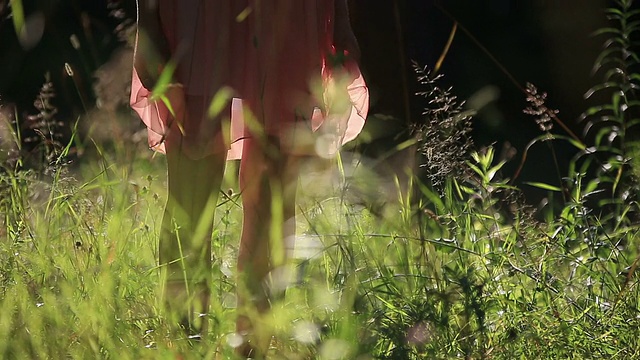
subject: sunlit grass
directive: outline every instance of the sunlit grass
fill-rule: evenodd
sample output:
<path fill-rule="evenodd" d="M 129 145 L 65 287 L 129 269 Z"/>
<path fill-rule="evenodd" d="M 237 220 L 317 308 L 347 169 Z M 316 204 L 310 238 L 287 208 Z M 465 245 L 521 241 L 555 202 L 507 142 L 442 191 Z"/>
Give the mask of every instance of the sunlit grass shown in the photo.
<path fill-rule="evenodd" d="M 624 233 L 608 233 L 593 222 L 575 205 L 552 223 L 538 223 L 523 209 L 505 210 L 499 193 L 510 189 L 484 171 L 493 170 L 491 152 L 475 157 L 476 180 L 462 183 L 451 180 L 440 195 L 411 178 L 397 193 L 397 199 L 388 203 L 383 216 L 370 211 L 366 204 L 349 197 L 354 180 L 333 166 L 333 185 L 302 200 L 298 216 L 298 241 L 290 265 L 273 274 L 273 287 L 287 291 L 274 299 L 271 312 L 261 318 L 274 335 L 269 355 L 273 358 L 301 358 L 343 359 L 364 358 L 418 359 L 427 358 L 537 358 L 586 356 L 630 358 L 638 348 L 638 307 L 640 298 L 632 268 L 637 255 L 634 239 L 638 228 L 629 226 Z M 2 173 L 3 216 L 7 225 L 0 244 L 1 270 L 0 352 L 6 358 L 233 358 L 235 309 L 234 271 L 241 216 L 237 195 L 231 191 L 220 201 L 214 233 L 213 301 L 207 319 L 211 325 L 201 341 L 193 341 L 171 327 L 158 302 L 157 233 L 166 193 L 162 158 L 151 159 L 144 151 L 139 158 L 94 160 L 47 181 L 26 173 Z M 613 247 L 613 237 L 626 245 Z M 584 242 L 590 235 L 599 240 L 593 243 Z"/>

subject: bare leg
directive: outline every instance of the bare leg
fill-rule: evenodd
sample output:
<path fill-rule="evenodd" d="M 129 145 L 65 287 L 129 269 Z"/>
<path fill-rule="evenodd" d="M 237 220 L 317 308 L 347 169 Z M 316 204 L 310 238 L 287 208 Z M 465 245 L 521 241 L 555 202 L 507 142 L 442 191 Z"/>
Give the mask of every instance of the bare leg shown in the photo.
<path fill-rule="evenodd" d="M 253 351 L 263 352 L 267 349 L 271 335 L 267 329 L 259 325 L 260 317 L 269 310 L 269 301 L 268 276 L 275 266 L 283 265 L 285 258 L 284 238 L 295 233 L 295 197 L 297 181 L 297 160 L 293 157 L 288 157 L 281 154 L 274 155 L 273 148 L 265 151 L 265 144 L 249 139 L 245 142 L 240 172 L 240 183 L 244 213 L 243 226 L 238 258 L 238 306 L 239 314 L 237 324 L 238 333 L 250 336 L 252 344 L 238 350 L 244 355 L 249 355 Z"/>
<path fill-rule="evenodd" d="M 240 355 L 256 357 L 265 350 L 268 345 L 265 334 L 256 334 L 256 331 L 261 332 L 257 323 L 260 314 L 268 309 L 267 290 L 265 286 L 265 280 L 270 270 L 269 227 L 271 220 L 271 199 L 270 172 L 273 172 L 273 164 L 268 159 L 263 149 L 263 145 L 252 139 L 247 139 L 244 146 L 242 159 L 240 167 L 240 185 L 243 208 L 243 225 L 238 257 L 237 270 L 237 306 L 238 312 L 237 331 L 240 335 L 245 336 L 245 342 L 238 350 Z"/>
<path fill-rule="evenodd" d="M 202 324 L 193 323 L 198 319 L 197 313 L 206 313 L 208 307 L 211 270 L 211 238 L 215 209 L 222 180 L 226 153 L 214 154 L 194 161 L 185 155 L 178 144 L 167 144 L 168 183 L 169 197 L 164 214 L 159 246 L 159 260 L 164 274 L 165 288 L 164 298 L 173 322 L 187 320 L 187 325 L 193 329 L 199 327 L 202 331 L 206 331 L 206 322 Z"/>

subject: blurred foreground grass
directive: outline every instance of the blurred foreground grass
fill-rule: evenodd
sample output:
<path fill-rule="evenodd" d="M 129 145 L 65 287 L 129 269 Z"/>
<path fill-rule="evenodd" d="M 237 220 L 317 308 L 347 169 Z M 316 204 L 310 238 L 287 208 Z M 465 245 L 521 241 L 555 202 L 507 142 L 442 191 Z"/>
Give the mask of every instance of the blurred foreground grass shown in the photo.
<path fill-rule="evenodd" d="M 271 312 L 263 319 L 275 332 L 270 359 L 322 359 L 527 358 L 634 358 L 640 347 L 640 293 L 637 286 L 637 224 L 610 229 L 600 225 L 578 196 L 558 215 L 541 222 L 503 197 L 511 187 L 493 177 L 501 166 L 490 149 L 469 161 L 477 175 L 464 183 L 448 179 L 441 194 L 408 177 L 395 187 L 373 190 L 391 197 L 381 211 L 370 211 L 367 202 L 354 200 L 355 183 L 374 183 L 374 173 L 333 166 L 322 182 L 320 173 L 309 173 L 303 179 L 295 255 L 289 267 L 274 274 L 274 285 L 287 289 L 285 296 L 275 301 Z M 6 359 L 65 358 L 169 359 L 178 358 L 234 359 L 234 270 L 241 215 L 236 193 L 219 205 L 214 235 L 214 299 L 208 316 L 210 331 L 197 343 L 175 333 L 158 311 L 157 235 L 165 195 L 163 158 L 151 159 L 148 151 L 132 152 L 133 156 L 105 156 L 45 180 L 31 172 L 0 172 L 0 208 L 4 228 L 0 234 L 0 355 Z"/>
<path fill-rule="evenodd" d="M 511 181 L 500 177 L 504 161 L 495 158 L 491 147 L 477 153 L 469 142 L 471 112 L 449 91 L 436 86 L 439 76 L 417 71 L 428 105 L 414 141 L 425 159 L 431 188 L 413 174 L 381 177 L 358 156 L 344 157 L 331 163 L 311 163 L 300 182 L 298 232 L 290 265 L 273 273 L 273 287 L 287 292 L 272 302 L 272 310 L 261 319 L 275 333 L 268 358 L 279 359 L 557 359 L 640 359 L 640 294 L 637 271 L 639 263 L 638 142 L 629 129 L 640 123 L 637 117 L 638 60 L 633 41 L 640 25 L 632 0 L 617 0 L 606 16 L 615 24 L 599 32 L 609 37 L 595 67 L 604 69 L 604 81 L 589 92 L 611 91 L 611 101 L 587 110 L 585 130 L 594 140 L 589 146 L 577 137 L 552 133 L 558 112 L 545 106 L 546 95 L 531 85 L 525 91 L 530 107 L 525 110 L 539 124 L 542 134 L 531 141 L 522 156 L 539 144 L 548 144 L 558 177 L 556 184 L 528 183 L 548 192 L 547 203 L 539 209 L 528 208 Z M 133 130 L 117 132 L 107 125 L 108 111 L 96 109 L 95 129 L 86 136 L 99 143 L 99 135 L 119 144 L 95 151 L 95 158 L 70 167 L 61 161 L 68 149 L 56 135 L 57 120 L 52 88 L 46 83 L 35 106 L 39 114 L 26 118 L 26 128 L 9 110 L 0 130 L 0 355 L 1 359 L 233 359 L 235 308 L 234 272 L 241 215 L 232 175 L 228 179 L 213 235 L 213 301 L 208 314 L 209 330 L 199 342 L 172 331 L 158 304 L 157 233 L 166 196 L 163 159 L 140 147 L 124 145 Z M 558 167 L 552 144 L 567 140 L 578 152 L 567 171 Z M 9 129 L 25 129 L 42 142 L 44 149 L 24 151 L 20 132 Z M 25 170 L 16 160 L 30 151 L 37 155 L 32 163 L 45 166 L 44 171 Z M 94 151 L 92 146 L 76 141 L 78 153 Z M 21 27 L 22 17 L 14 15 L 15 26 Z"/>

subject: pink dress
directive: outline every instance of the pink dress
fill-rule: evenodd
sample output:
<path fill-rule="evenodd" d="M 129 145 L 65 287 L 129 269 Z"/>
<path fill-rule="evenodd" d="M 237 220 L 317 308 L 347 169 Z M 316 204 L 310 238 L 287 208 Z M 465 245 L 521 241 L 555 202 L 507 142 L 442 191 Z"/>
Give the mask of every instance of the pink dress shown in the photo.
<path fill-rule="evenodd" d="M 218 151 L 228 150 L 228 159 L 241 159 L 243 139 L 264 134 L 278 138 L 282 142 L 294 142 L 297 130 L 321 131 L 332 136 L 337 144 L 343 144 L 355 138 L 362 129 L 367 114 L 369 97 L 367 87 L 355 61 L 347 60 L 338 64 L 333 56 L 334 0 L 159 0 L 159 19 L 171 52 L 178 61 L 175 77 L 184 87 L 187 115 L 180 131 L 183 149 L 191 158 L 199 158 Z M 151 101 L 150 90 L 144 87 L 134 67 L 130 103 L 148 128 L 149 146 L 155 150 L 165 152 L 165 140 L 172 126 L 172 116 L 162 101 Z M 208 114 L 209 104 L 220 94 L 231 94 L 221 115 L 211 118 Z"/>

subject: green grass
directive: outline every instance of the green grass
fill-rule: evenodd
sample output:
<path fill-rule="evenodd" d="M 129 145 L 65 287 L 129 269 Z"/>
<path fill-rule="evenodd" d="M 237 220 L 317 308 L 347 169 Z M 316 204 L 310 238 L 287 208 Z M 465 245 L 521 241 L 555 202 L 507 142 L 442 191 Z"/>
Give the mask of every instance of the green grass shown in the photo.
<path fill-rule="evenodd" d="M 511 187 L 491 176 L 499 170 L 490 150 L 469 160 L 478 175 L 465 182 L 450 179 L 440 194 L 411 178 L 383 215 L 376 215 L 345 196 L 344 187 L 355 180 L 340 176 L 333 189 L 320 198 L 303 200 L 298 219 L 298 232 L 303 238 L 321 240 L 309 253 L 293 260 L 286 295 L 277 300 L 265 320 L 276 335 L 272 343 L 271 358 L 367 359 L 480 358 L 505 359 L 522 358 L 633 358 L 639 350 L 640 296 L 637 285 L 637 224 L 608 229 L 577 196 L 562 212 L 544 222 L 535 220 L 527 209 L 508 199 Z M 74 174 L 62 172 L 47 181 L 30 172 L 2 172 L 2 213 L 6 229 L 0 236 L 0 352 L 3 358 L 29 359 L 36 358 L 233 358 L 234 300 L 233 270 L 240 225 L 240 207 L 232 200 L 220 204 L 214 235 L 214 299 L 208 319 L 212 325 L 202 341 L 194 343 L 176 333 L 158 309 L 157 231 L 165 196 L 162 158 L 149 159 L 148 152 L 138 158 L 102 160 L 78 166 Z"/>

